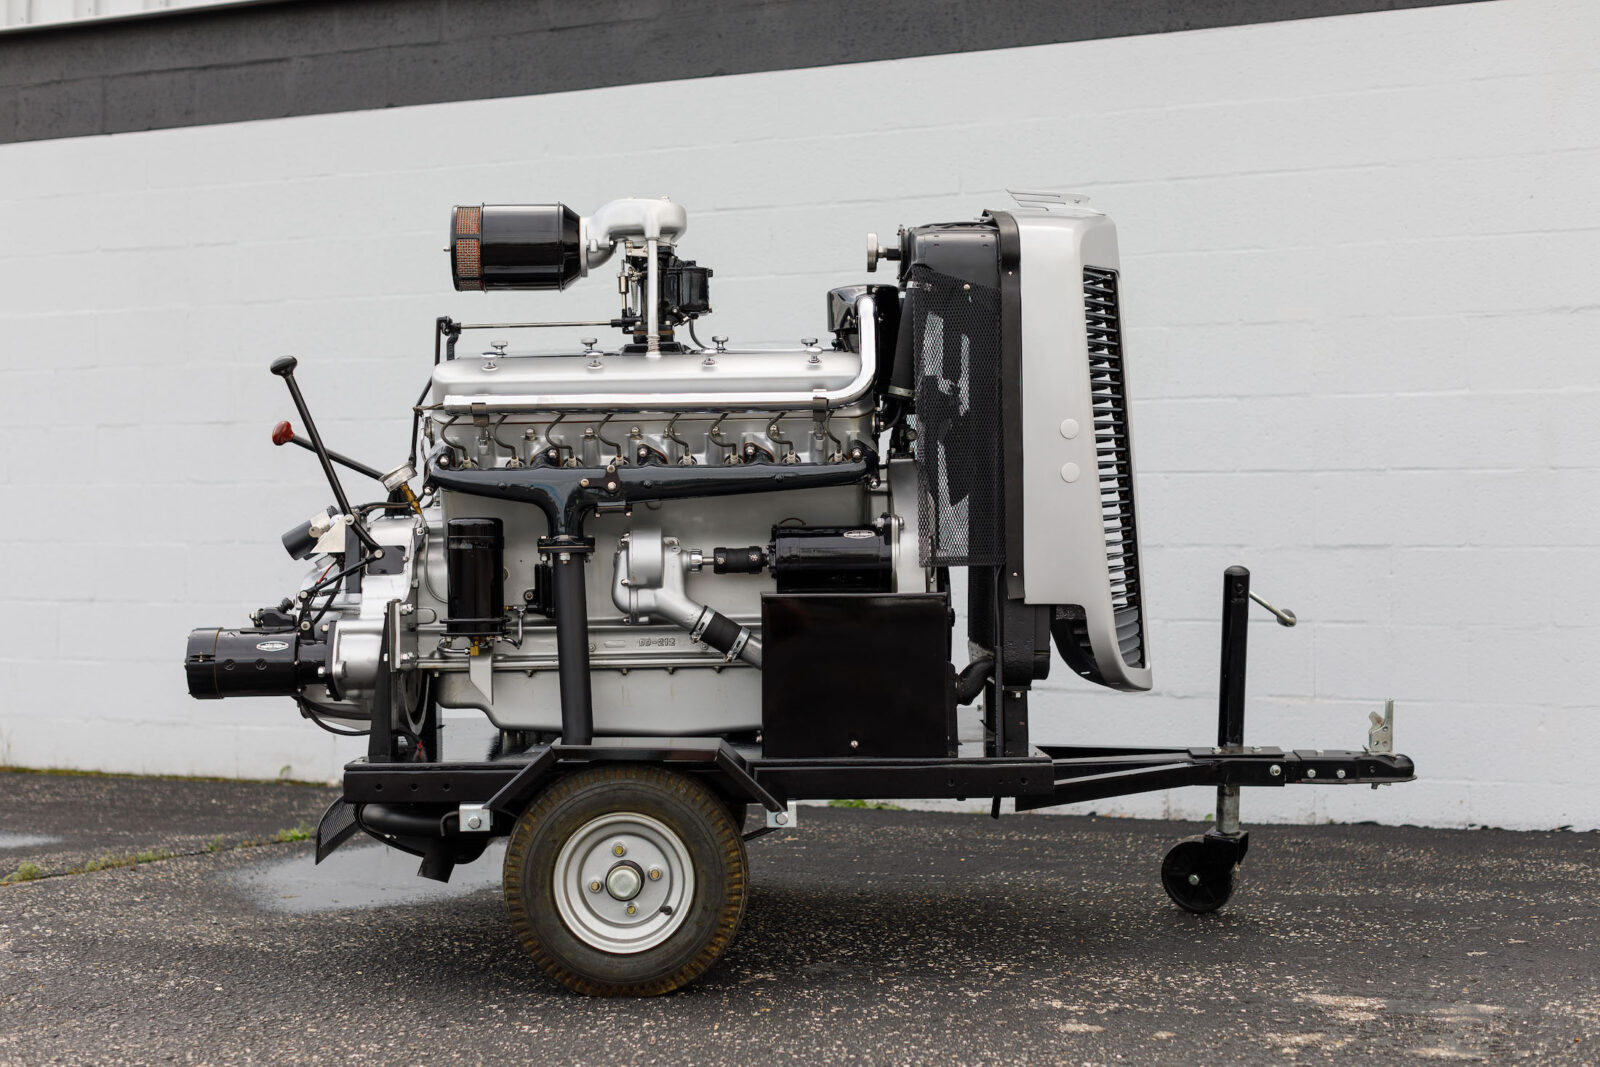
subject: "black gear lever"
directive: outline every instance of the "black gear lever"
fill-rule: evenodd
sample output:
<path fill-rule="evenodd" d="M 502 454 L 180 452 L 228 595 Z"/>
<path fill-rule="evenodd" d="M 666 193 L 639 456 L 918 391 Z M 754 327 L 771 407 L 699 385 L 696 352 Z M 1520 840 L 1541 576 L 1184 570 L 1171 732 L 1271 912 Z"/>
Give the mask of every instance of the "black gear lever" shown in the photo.
<path fill-rule="evenodd" d="M 306 428 L 313 450 L 316 454 L 342 513 L 350 516 L 351 527 L 360 541 L 370 550 L 375 551 L 380 548 L 359 518 L 353 511 L 306 404 L 294 376 L 298 361 L 294 356 L 283 356 L 272 363 L 270 368 L 272 373 L 284 379 L 294 404 Z"/>

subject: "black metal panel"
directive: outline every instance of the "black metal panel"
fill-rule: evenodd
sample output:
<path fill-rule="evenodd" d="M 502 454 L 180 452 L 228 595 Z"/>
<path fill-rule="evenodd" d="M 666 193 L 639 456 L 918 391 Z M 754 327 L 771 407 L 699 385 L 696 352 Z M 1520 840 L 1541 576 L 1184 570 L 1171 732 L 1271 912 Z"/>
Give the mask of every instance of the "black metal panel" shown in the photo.
<path fill-rule="evenodd" d="M 954 686 L 949 654 L 948 598 L 942 594 L 805 594 L 763 596 L 763 755 L 771 758 L 849 756 L 868 757 L 938 757 L 954 752 Z"/>

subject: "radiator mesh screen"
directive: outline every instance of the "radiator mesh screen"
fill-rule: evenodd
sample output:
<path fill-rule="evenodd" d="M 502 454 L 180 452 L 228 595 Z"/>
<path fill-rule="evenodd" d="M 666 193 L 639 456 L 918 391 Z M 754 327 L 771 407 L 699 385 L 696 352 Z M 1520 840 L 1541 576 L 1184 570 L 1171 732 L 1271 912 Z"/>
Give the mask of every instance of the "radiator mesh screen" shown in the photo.
<path fill-rule="evenodd" d="M 914 446 L 919 480 L 920 563 L 924 566 L 989 566 L 1004 562 L 1004 495 L 1001 414 L 1001 373 L 1000 294 L 998 289 L 965 282 L 918 265 L 908 272 L 906 310 L 902 329 L 911 329 L 916 375 L 917 438 Z"/>

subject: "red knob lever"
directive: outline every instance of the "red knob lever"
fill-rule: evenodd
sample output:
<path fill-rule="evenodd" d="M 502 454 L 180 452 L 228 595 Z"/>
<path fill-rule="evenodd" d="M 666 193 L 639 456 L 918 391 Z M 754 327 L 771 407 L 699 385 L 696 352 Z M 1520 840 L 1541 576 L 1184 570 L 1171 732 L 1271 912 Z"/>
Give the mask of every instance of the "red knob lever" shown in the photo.
<path fill-rule="evenodd" d="M 282 421 L 273 428 L 271 437 L 274 445 L 279 446 L 289 443 L 294 439 L 295 433 L 291 423 L 287 421 Z"/>

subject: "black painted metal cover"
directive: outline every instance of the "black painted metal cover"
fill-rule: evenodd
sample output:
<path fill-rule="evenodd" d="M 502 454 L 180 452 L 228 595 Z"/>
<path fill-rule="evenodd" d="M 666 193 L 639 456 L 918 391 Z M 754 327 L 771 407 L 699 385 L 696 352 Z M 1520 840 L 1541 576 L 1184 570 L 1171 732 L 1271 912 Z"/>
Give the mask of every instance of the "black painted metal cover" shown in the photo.
<path fill-rule="evenodd" d="M 774 594 L 763 597 L 763 756 L 768 758 L 823 757 L 913 758 L 953 756 L 955 749 L 955 712 L 948 597 L 943 594 Z"/>

